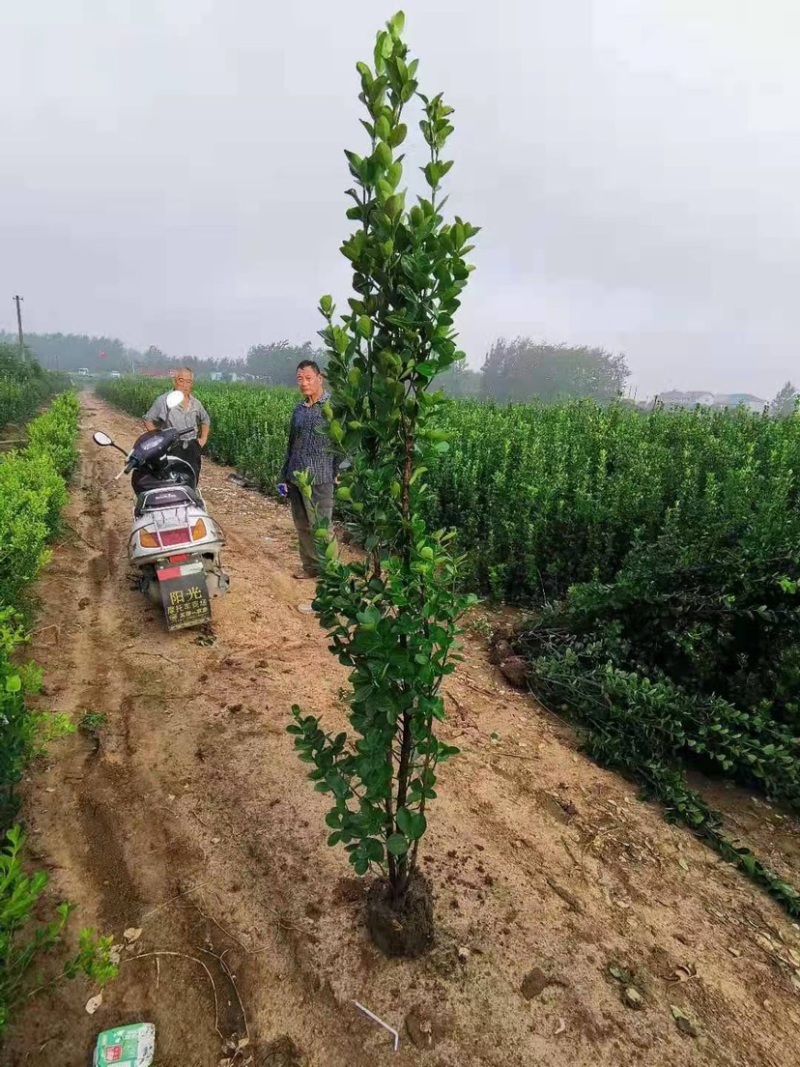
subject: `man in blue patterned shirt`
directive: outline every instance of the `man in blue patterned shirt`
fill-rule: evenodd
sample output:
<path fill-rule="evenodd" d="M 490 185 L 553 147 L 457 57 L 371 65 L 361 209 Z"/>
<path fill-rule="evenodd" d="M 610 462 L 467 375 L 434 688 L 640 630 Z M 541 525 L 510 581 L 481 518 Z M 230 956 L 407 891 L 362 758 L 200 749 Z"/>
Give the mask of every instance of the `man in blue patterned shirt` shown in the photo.
<path fill-rule="evenodd" d="M 298 537 L 302 568 L 294 576 L 300 579 L 316 578 L 319 571 L 316 544 L 311 530 L 318 519 L 327 518 L 330 524 L 332 518 L 334 485 L 338 477 L 339 457 L 332 452 L 326 430 L 326 422 L 322 408 L 329 398 L 320 369 L 314 361 L 304 360 L 297 367 L 297 385 L 305 399 L 294 408 L 290 425 L 287 455 L 282 474 L 282 484 L 287 489 L 293 518 Z M 311 478 L 312 495 L 310 500 L 304 497 L 296 482 L 296 474 L 307 472 Z"/>

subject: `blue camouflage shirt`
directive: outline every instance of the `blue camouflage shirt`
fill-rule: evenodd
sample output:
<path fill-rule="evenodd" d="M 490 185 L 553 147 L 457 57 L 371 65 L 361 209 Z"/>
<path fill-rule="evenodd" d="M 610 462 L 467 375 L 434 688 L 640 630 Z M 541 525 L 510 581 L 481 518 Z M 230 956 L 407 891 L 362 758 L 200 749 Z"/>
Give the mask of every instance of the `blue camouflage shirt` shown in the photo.
<path fill-rule="evenodd" d="M 326 390 L 319 400 L 308 406 L 303 400 L 294 408 L 290 424 L 287 456 L 282 473 L 282 482 L 295 482 L 295 472 L 308 472 L 314 484 L 329 484 L 334 482 L 338 474 L 340 457 L 331 450 L 331 443 L 326 431 L 327 423 L 321 407 L 329 400 L 330 394 Z"/>

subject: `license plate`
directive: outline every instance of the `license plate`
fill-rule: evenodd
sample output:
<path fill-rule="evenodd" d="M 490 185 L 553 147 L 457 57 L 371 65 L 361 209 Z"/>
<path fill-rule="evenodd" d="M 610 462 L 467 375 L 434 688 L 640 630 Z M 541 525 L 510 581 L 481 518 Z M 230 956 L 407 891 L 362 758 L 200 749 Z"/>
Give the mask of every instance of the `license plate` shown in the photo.
<path fill-rule="evenodd" d="M 210 603 L 203 563 L 198 561 L 191 563 L 158 567 L 157 574 L 167 626 L 169 631 L 201 625 L 210 621 L 211 617 Z"/>

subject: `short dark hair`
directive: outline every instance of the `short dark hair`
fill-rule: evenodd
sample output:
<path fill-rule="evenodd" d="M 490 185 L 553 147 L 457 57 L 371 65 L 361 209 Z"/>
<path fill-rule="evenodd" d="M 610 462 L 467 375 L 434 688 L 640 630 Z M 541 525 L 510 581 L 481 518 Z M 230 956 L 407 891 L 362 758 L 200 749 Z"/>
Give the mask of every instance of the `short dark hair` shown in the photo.
<path fill-rule="evenodd" d="M 311 360 L 302 360 L 298 365 L 296 369 L 299 371 L 303 369 L 310 368 L 314 370 L 317 374 L 321 375 L 322 373 L 319 366 L 315 361 Z"/>

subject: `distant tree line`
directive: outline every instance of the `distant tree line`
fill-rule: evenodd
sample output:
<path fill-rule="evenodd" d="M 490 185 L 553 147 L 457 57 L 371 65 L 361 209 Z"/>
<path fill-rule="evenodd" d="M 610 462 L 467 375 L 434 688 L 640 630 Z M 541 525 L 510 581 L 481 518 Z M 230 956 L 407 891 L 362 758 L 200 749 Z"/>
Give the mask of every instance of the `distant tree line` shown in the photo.
<path fill-rule="evenodd" d="M 609 402 L 624 393 L 630 373 L 624 356 L 611 354 L 602 348 L 545 344 L 521 337 L 514 340 L 499 340 L 492 345 L 479 371 L 457 364 L 440 377 L 440 386 L 450 396 L 494 399 L 499 402 L 540 400 L 550 402 L 563 397 L 592 397 L 601 402 Z M 225 377 L 245 375 L 274 384 L 293 385 L 297 363 L 304 359 L 314 359 L 324 367 L 325 354 L 309 341 L 300 346 L 285 340 L 252 346 L 243 361 L 230 358 L 212 359 L 168 355 L 155 346 L 143 351 L 127 346 L 118 338 L 60 334 L 27 334 L 26 343 L 44 368 L 72 372 L 86 367 L 91 373 L 115 372 L 124 373 L 171 368 L 179 363 L 191 366 L 199 377 L 221 374 Z M 0 332 L 0 342 L 15 343 L 15 335 Z"/>
<path fill-rule="evenodd" d="M 779 417 L 784 416 L 794 415 L 797 409 L 798 391 L 791 381 L 787 381 L 784 386 L 780 389 L 770 404 L 770 410 L 772 414 Z"/>

